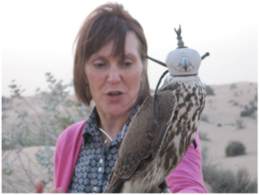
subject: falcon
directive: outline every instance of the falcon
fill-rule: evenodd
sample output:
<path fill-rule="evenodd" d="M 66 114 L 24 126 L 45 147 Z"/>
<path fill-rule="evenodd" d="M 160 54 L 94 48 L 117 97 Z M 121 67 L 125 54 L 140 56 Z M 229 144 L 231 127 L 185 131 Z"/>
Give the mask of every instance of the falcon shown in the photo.
<path fill-rule="evenodd" d="M 161 77 L 157 85 L 154 95 L 147 96 L 140 106 L 129 124 L 128 131 L 123 140 L 120 147 L 117 160 L 113 168 L 112 172 L 105 190 L 106 193 L 117 193 L 121 192 L 130 193 L 141 193 L 162 192 L 165 186 L 165 178 L 177 165 L 185 152 L 194 139 L 200 117 L 205 105 L 205 99 L 206 93 L 205 88 L 198 76 L 198 72 L 201 60 L 210 54 L 207 53 L 201 57 L 196 50 L 185 47 L 181 35 L 181 25 L 178 30 L 175 29 L 178 41 L 178 48 L 170 52 L 165 63 L 159 61 L 148 56 L 149 59 L 169 68 Z M 163 86 L 159 88 L 162 78 L 169 72 L 171 73 L 164 82 Z"/>

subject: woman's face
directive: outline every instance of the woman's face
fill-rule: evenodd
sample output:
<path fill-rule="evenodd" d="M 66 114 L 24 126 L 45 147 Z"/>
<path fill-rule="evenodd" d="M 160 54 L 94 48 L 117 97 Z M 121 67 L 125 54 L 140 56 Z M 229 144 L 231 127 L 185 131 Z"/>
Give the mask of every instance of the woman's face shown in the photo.
<path fill-rule="evenodd" d="M 139 49 L 138 40 L 136 36 L 133 32 L 129 32 L 126 36 L 125 43 L 125 58 L 122 60 L 112 55 L 113 47 L 113 41 L 104 46 L 97 52 L 91 56 L 87 63 L 85 67 L 85 72 L 88 79 L 91 94 L 94 101 L 96 105 L 98 112 L 102 112 L 103 114 L 115 117 L 127 114 L 135 103 L 138 97 L 144 66 L 139 53 Z"/>

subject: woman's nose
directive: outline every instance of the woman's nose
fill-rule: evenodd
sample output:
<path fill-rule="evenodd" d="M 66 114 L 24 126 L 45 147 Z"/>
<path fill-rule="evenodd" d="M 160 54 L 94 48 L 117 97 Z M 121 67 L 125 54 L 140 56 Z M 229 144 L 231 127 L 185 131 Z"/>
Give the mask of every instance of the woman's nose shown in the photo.
<path fill-rule="evenodd" d="M 116 67 L 111 67 L 108 73 L 108 77 L 107 81 L 111 83 L 115 83 L 120 81 L 121 79 L 121 75 L 120 70 Z"/>

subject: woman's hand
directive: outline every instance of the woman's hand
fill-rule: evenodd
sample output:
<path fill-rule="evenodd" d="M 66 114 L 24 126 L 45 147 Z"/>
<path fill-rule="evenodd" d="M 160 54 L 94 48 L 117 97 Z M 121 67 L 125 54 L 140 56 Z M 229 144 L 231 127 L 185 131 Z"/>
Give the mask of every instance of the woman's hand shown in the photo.
<path fill-rule="evenodd" d="M 38 193 L 44 193 L 45 183 L 44 181 L 40 180 L 41 181 L 37 181 L 35 184 L 35 192 Z M 64 191 L 62 189 L 58 188 L 59 189 L 54 189 L 49 192 L 51 193 L 64 193 Z"/>

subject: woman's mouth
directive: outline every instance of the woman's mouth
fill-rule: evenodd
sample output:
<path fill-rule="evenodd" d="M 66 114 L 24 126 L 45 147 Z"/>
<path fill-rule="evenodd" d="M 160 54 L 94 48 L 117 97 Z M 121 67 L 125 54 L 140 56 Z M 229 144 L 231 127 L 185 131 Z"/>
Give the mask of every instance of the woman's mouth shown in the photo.
<path fill-rule="evenodd" d="M 107 96 L 114 97 L 119 96 L 123 94 L 121 91 L 111 91 L 105 94 L 109 95 Z"/>
<path fill-rule="evenodd" d="M 110 91 L 105 94 L 108 96 L 105 96 L 109 99 L 107 99 L 109 102 L 110 103 L 116 104 L 120 102 L 122 99 L 124 93 L 121 91 Z"/>

